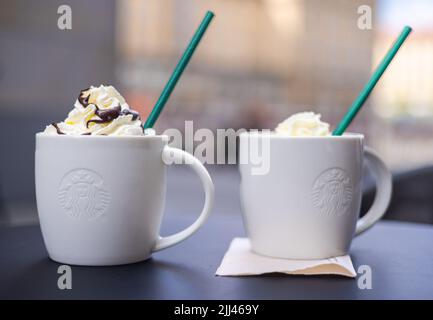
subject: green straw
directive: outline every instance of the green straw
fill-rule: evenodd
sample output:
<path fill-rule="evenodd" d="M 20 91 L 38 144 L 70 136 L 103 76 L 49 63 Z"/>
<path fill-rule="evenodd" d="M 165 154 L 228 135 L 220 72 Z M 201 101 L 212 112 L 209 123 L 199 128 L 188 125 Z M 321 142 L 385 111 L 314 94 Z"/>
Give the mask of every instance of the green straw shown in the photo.
<path fill-rule="evenodd" d="M 214 16 L 214 12 L 208 11 L 205 16 L 195 33 L 173 72 L 162 92 L 154 107 L 146 121 L 144 125 L 145 129 L 153 127 L 177 83 L 199 43 L 205 32 L 207 28 Z"/>
<path fill-rule="evenodd" d="M 403 30 L 383 59 L 367 83 L 353 103 L 344 117 L 333 132 L 332 135 L 339 136 L 343 134 L 363 105 L 367 99 L 377 83 L 404 42 L 412 30 L 409 26 L 405 26 Z"/>

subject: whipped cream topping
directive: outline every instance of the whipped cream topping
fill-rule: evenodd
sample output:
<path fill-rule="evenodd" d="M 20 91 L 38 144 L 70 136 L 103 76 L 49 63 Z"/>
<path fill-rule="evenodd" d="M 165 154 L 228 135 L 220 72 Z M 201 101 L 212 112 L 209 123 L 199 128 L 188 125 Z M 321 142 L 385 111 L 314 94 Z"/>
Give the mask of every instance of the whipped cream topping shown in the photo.
<path fill-rule="evenodd" d="M 293 115 L 282 122 L 275 128 L 275 133 L 279 135 L 296 136 L 326 136 L 330 135 L 329 124 L 324 122 L 320 120 L 321 116 L 320 114 L 316 114 L 312 112 L 301 112 Z"/>
<path fill-rule="evenodd" d="M 142 124 L 139 113 L 129 108 L 125 100 L 113 86 L 107 86 L 101 85 L 97 87 L 92 86 L 81 91 L 74 105 L 73 110 L 69 112 L 68 117 L 62 122 L 48 125 L 44 131 L 45 134 L 54 135 L 62 134 L 69 135 L 110 135 L 114 136 L 131 135 L 144 135 Z"/>

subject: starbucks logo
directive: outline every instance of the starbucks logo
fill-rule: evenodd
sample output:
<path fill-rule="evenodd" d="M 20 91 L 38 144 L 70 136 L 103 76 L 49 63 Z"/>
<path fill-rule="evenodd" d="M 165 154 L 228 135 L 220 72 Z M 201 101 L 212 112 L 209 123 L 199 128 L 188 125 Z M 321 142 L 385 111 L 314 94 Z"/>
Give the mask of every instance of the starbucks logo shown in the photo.
<path fill-rule="evenodd" d="M 73 218 L 91 220 L 101 216 L 107 208 L 110 201 L 110 195 L 101 176 L 92 170 L 84 169 L 75 169 L 66 174 L 61 181 L 58 193 L 58 197 L 59 203 L 69 216 Z"/>
<path fill-rule="evenodd" d="M 321 173 L 316 179 L 313 185 L 312 192 L 312 202 L 314 207 L 318 208 L 321 213 L 325 215 L 342 215 L 346 213 L 351 203 L 353 195 L 352 183 L 346 171 L 340 168 L 330 168 Z"/>

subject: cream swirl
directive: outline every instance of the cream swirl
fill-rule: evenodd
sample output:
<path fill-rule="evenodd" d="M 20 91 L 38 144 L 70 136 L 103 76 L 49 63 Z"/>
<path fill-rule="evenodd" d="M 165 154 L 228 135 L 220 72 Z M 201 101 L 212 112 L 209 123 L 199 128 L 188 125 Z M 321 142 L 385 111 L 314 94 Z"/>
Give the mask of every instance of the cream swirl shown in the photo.
<path fill-rule="evenodd" d="M 321 121 L 321 115 L 310 112 L 301 112 L 293 115 L 279 124 L 275 129 L 275 133 L 279 135 L 296 136 L 326 136 L 330 135 L 329 124 Z"/>
<path fill-rule="evenodd" d="M 139 114 L 135 111 L 131 110 L 125 100 L 113 86 L 107 86 L 101 85 L 98 87 L 91 86 L 90 88 L 82 90 L 74 105 L 74 109 L 70 111 L 67 118 L 62 122 L 47 126 L 44 133 L 48 134 L 85 135 L 144 135 L 141 120 Z"/>

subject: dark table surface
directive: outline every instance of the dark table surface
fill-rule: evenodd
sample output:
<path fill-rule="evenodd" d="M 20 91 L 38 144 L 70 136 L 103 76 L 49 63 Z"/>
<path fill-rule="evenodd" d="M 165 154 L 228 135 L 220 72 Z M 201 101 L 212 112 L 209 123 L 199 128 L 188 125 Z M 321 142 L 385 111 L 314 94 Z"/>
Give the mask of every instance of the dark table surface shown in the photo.
<path fill-rule="evenodd" d="M 353 279 L 335 276 L 300 276 L 274 275 L 245 277 L 218 277 L 214 275 L 233 237 L 244 235 L 240 212 L 238 188 L 239 178 L 235 171 L 211 172 L 216 186 L 216 203 L 212 215 L 203 228 L 190 238 L 176 246 L 155 254 L 151 259 L 141 263 L 112 267 L 84 267 L 72 266 L 72 290 L 59 290 L 57 286 L 59 264 L 50 260 L 44 247 L 39 226 L 0 227 L 0 298 L 63 299 L 266 299 L 433 299 L 433 226 L 396 222 L 381 222 L 352 242 L 351 254 L 355 269 L 362 265 L 370 265 L 372 272 L 372 289 L 358 289 L 358 278 Z M 175 173 L 169 171 L 169 177 L 166 216 L 163 223 L 162 234 L 166 235 L 179 230 L 192 222 L 201 208 L 203 195 L 196 191 L 201 189 L 199 181 L 191 172 L 175 169 Z"/>
<path fill-rule="evenodd" d="M 236 218 L 231 219 L 214 216 L 197 234 L 179 245 L 155 254 L 150 260 L 130 265 L 111 267 L 84 267 L 72 266 L 72 290 L 58 290 L 57 285 L 57 269 L 59 265 L 48 258 L 38 226 L 26 227 L 3 228 L 0 232 L 0 298 L 61 299 L 222 299 L 315 299 L 319 298 L 334 299 L 433 299 L 433 228 L 428 226 L 391 222 L 383 222 L 361 236 L 354 241 L 351 252 L 355 270 L 361 265 L 369 265 L 372 270 L 372 289 L 359 289 L 357 284 L 359 280 L 334 276 L 295 276 L 277 275 L 242 277 L 218 277 L 214 274 L 232 238 L 243 234 L 240 220 Z M 176 230 L 182 219 L 171 219 L 165 223 L 171 229 Z"/>

